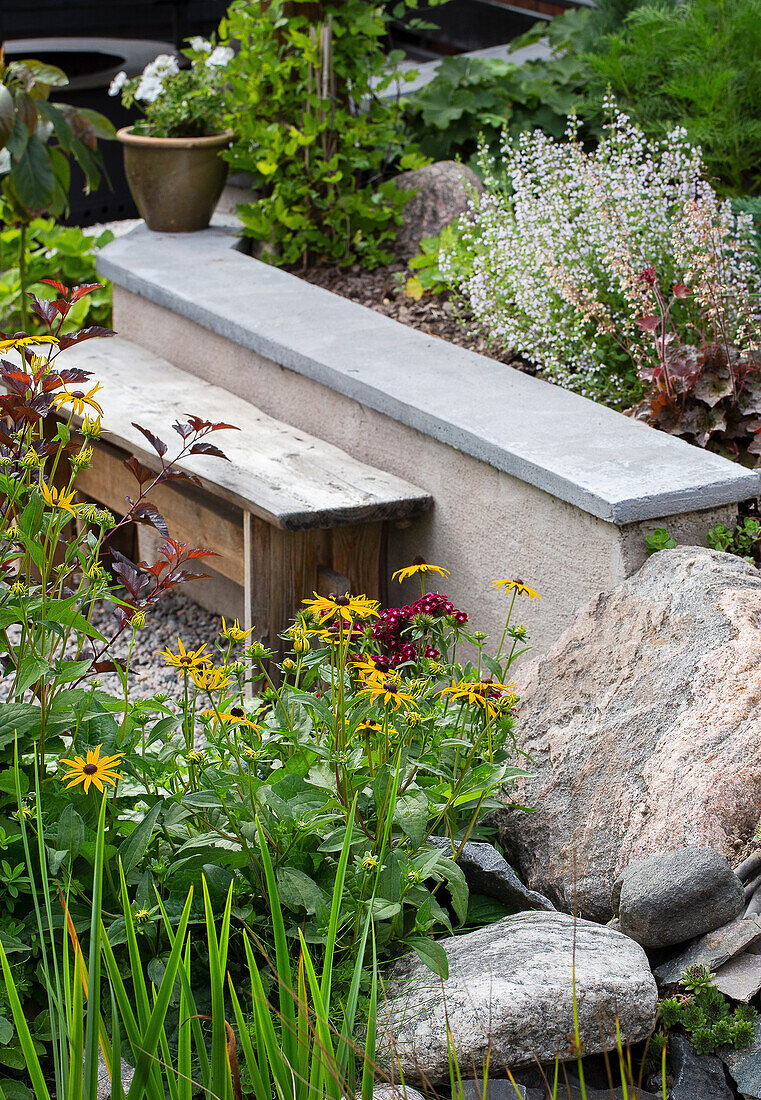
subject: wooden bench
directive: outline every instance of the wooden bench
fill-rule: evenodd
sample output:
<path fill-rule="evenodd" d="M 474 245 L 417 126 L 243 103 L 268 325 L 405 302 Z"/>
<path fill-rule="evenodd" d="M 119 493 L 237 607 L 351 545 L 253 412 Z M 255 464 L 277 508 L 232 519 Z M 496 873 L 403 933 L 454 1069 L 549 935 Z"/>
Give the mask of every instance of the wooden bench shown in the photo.
<path fill-rule="evenodd" d="M 135 454 L 143 465 L 158 471 L 161 462 L 134 422 L 152 431 L 168 444 L 167 461 L 181 440 L 170 426 L 176 419 L 184 423 L 190 414 L 235 425 L 239 431 L 221 431 L 209 437 L 231 461 L 209 456 L 193 456 L 176 465 L 200 479 L 201 488 L 183 481 L 160 484 L 148 498 L 166 519 L 172 538 L 215 551 L 220 556 L 209 560 L 214 571 L 242 586 L 245 625 L 257 627 L 256 636 L 278 651 L 278 638 L 305 595 L 347 590 L 381 600 L 384 595 L 386 545 L 389 521 L 406 521 L 426 511 L 433 504 L 430 496 L 406 481 L 357 461 L 340 449 L 270 417 L 246 401 L 189 373 L 119 337 L 87 342 L 65 354 L 66 365 L 89 370 L 103 386 L 96 399 L 102 404 L 104 433 L 91 468 L 80 472 L 76 484 L 80 493 L 119 514 L 125 513 L 125 496 L 136 497 L 136 481 L 122 463 L 127 454 Z"/>

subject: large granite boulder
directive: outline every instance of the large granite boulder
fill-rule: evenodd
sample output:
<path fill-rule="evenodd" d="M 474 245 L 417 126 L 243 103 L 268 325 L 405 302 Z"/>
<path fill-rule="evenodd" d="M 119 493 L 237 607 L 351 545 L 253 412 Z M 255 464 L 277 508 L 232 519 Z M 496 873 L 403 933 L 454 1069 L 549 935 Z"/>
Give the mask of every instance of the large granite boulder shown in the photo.
<path fill-rule="evenodd" d="M 398 258 L 407 260 L 418 254 L 420 241 L 425 238 L 436 236 L 448 225 L 466 211 L 471 193 L 483 191 L 483 186 L 477 175 L 467 166 L 455 161 L 440 161 L 399 175 L 396 180 L 397 186 L 412 193 L 402 212 L 402 223 L 397 234 L 396 247 Z"/>
<path fill-rule="evenodd" d="M 603 921 L 611 917 L 611 889 L 618 874 L 632 862 L 658 852 L 688 845 L 715 849 L 732 860 L 737 848 L 753 834 L 761 813 L 761 573 L 736 556 L 688 546 L 654 554 L 637 574 L 612 591 L 595 596 L 545 656 L 532 664 L 521 681 L 517 731 L 520 746 L 532 758 L 535 777 L 525 781 L 518 800 L 537 808 L 535 813 L 500 811 L 501 840 L 512 863 L 520 868 L 525 882 L 562 908 L 571 909 L 574 897 L 582 915 Z"/>
<path fill-rule="evenodd" d="M 682 943 L 723 926 L 740 914 L 745 908 L 743 885 L 722 854 L 705 848 L 684 847 L 653 855 L 628 866 L 613 885 L 612 907 L 619 919 L 619 929 L 647 948 L 664 947 Z"/>
<path fill-rule="evenodd" d="M 474 932 L 440 941 L 449 961 L 449 977 L 443 981 L 414 956 L 406 956 L 393 966 L 378 1013 L 378 1060 L 384 1068 L 400 1067 L 407 1082 L 449 1083 L 449 1071 L 446 1024 L 448 1020 L 463 1077 L 481 1073 L 489 1050 L 491 1075 L 499 1076 L 505 1067 L 573 1059 L 573 978 L 578 1002 L 580 1038 L 586 1054 L 614 1048 L 616 1016 L 625 1046 L 646 1038 L 654 1024 L 657 998 L 656 987 L 643 949 L 631 939 L 611 929 L 555 912 L 528 912 L 512 915 Z"/>

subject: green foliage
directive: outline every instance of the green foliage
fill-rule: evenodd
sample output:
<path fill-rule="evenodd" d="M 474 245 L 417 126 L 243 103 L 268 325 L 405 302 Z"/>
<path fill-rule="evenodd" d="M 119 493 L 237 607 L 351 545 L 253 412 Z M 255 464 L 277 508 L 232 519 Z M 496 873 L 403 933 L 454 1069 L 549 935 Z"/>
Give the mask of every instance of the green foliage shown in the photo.
<path fill-rule="evenodd" d="M 759 552 L 761 540 L 761 520 L 746 516 L 740 520 L 733 530 L 719 523 L 709 530 L 707 537 L 707 545 L 715 550 L 723 551 L 734 554 L 753 564 L 757 564 L 759 560 Z"/>
<path fill-rule="evenodd" d="M 646 543 L 647 551 L 649 555 L 662 550 L 676 547 L 676 542 L 671 536 L 667 528 L 658 528 L 646 536 Z"/>
<path fill-rule="evenodd" d="M 648 3 L 631 12 L 619 32 L 600 38 L 585 59 L 596 75 L 596 89 L 592 88 L 587 112 L 595 113 L 609 87 L 620 103 L 649 133 L 658 134 L 673 126 L 684 126 L 690 141 L 701 146 L 710 178 L 716 178 L 724 191 L 738 196 L 761 188 L 761 121 L 758 115 L 758 103 L 761 98 L 761 72 L 757 63 L 761 48 L 761 0 L 694 0 L 683 4 Z"/>
<path fill-rule="evenodd" d="M 550 40 L 551 57 L 517 65 L 508 59 L 458 56 L 443 58 L 431 82 L 410 95 L 405 112 L 414 139 L 418 141 L 422 152 L 435 160 L 458 159 L 469 162 L 476 171 L 479 166 L 477 151 L 480 139 L 494 152 L 498 150 L 504 130 L 512 138 L 524 131 L 539 128 L 557 138 L 563 137 L 569 115 L 573 113 L 587 83 L 589 68 L 577 51 L 591 17 L 589 10 L 570 10 L 548 23 L 541 21 L 537 30 L 513 43 L 514 50 L 541 36 Z"/>
<path fill-rule="evenodd" d="M 87 190 L 98 188 L 102 171 L 102 162 L 97 150 L 97 140 L 113 138 L 114 130 L 109 121 L 97 112 L 60 103 L 51 104 L 48 97 L 52 89 L 67 86 L 67 76 L 54 66 L 31 59 L 6 63 L 0 58 L 0 181 L 3 196 L 15 223 L 26 223 L 46 211 L 57 216 L 66 210 L 70 180 L 70 160 L 74 160 L 83 171 Z"/>
<path fill-rule="evenodd" d="M 704 966 L 695 966 L 688 969 L 682 976 L 680 984 L 688 991 L 688 995 L 680 995 L 664 999 L 659 1006 L 659 1023 L 666 1032 L 676 1026 L 682 1026 L 688 1033 L 695 1049 L 700 1054 L 711 1054 L 724 1044 L 732 1044 L 737 1050 L 749 1046 L 753 1036 L 756 1010 L 746 1005 L 740 1005 L 732 1012 L 725 997 L 715 986 L 711 972 Z"/>
<path fill-rule="evenodd" d="M 238 208 L 245 234 L 262 242 L 262 255 L 267 261 L 283 266 L 309 263 L 316 258 L 344 265 L 358 262 L 369 268 L 393 260 L 393 244 L 407 195 L 387 176 L 392 165 L 412 169 L 425 162 L 419 153 L 408 145 L 399 107 L 376 98 L 393 80 L 383 48 L 388 14 L 378 5 L 359 0 L 323 0 L 319 3 L 281 0 L 252 5 L 246 0 L 234 0 L 219 31 L 226 40 L 240 42 L 240 49 L 227 71 L 236 108 L 230 118 L 237 140 L 227 156 L 232 168 L 253 175 L 258 198 Z"/>
<path fill-rule="evenodd" d="M 83 232 L 79 227 L 58 225 L 53 218 L 36 218 L 27 226 L 25 236 L 25 270 L 28 289 L 45 298 L 55 296 L 55 290 L 41 282 L 53 267 L 68 285 L 91 284 L 98 282 L 95 260 L 98 250 L 115 238 L 108 229 L 96 235 Z M 23 327 L 21 303 L 22 292 L 19 262 L 21 228 L 7 224 L 0 231 L 0 331 L 15 332 Z M 63 331 L 72 331 L 83 326 L 87 316 L 92 323 L 107 326 L 111 323 L 112 288 L 108 285 L 76 303 L 66 319 Z M 46 328 L 37 316 L 33 315 L 31 332 L 43 332 Z"/>

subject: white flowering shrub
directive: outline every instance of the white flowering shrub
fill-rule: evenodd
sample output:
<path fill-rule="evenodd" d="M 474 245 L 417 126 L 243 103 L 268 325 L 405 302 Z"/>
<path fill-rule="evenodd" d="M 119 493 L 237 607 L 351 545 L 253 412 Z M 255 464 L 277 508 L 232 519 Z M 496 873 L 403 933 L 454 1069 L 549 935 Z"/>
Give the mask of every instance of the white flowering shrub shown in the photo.
<path fill-rule="evenodd" d="M 188 40 L 188 48 L 182 52 L 190 61 L 190 66 L 181 69 L 176 56 L 162 53 L 146 66 L 140 75 L 129 79 L 125 72 L 117 73 L 108 89 L 111 96 L 120 95 L 125 107 L 137 104 L 146 116 L 135 123 L 134 132 L 155 137 L 191 137 L 207 135 L 222 131 L 228 103 L 225 69 L 234 55 L 231 47 L 216 45 L 198 35 Z"/>
<path fill-rule="evenodd" d="M 651 141 L 610 101 L 609 123 L 596 149 L 587 152 L 572 119 L 563 143 L 536 131 L 504 142 L 501 160 L 482 153 L 486 191 L 472 197 L 469 210 L 460 220 L 456 238 L 443 245 L 438 264 L 451 286 L 464 296 L 479 327 L 535 364 L 541 373 L 561 385 L 622 408 L 641 396 L 648 369 L 657 365 L 664 345 L 659 340 L 693 344 L 719 338 L 734 342 L 746 337 L 757 321 L 760 277 L 752 256 L 752 219 L 747 214 L 734 218 L 729 202 L 719 198 L 704 177 L 700 149 L 689 144 L 683 130 L 675 129 L 659 142 Z M 652 322 L 654 303 L 651 279 L 642 278 L 645 271 L 655 272 L 660 286 L 680 288 L 671 303 L 666 328 Z"/>

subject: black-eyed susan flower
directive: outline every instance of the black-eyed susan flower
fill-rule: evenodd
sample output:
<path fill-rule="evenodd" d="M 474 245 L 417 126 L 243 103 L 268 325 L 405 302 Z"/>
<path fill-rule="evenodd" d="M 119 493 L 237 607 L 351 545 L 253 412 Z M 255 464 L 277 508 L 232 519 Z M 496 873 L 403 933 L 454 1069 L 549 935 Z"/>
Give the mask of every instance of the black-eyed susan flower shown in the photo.
<path fill-rule="evenodd" d="M 64 404 L 71 403 L 75 415 L 82 416 L 86 407 L 94 410 L 99 416 L 103 417 L 103 410 L 99 403 L 94 400 L 94 395 L 102 389 L 101 383 L 97 383 L 86 393 L 80 390 L 71 391 L 64 389 L 55 397 L 51 405 L 57 412 Z"/>
<path fill-rule="evenodd" d="M 511 579 L 503 579 L 492 583 L 492 587 L 497 588 L 501 588 L 506 592 L 514 591 L 517 594 L 524 595 L 530 598 L 542 599 L 537 592 L 526 585 L 519 579 L 509 580 Z"/>
<path fill-rule="evenodd" d="M 368 718 L 359 723 L 357 727 L 357 732 L 364 731 L 375 733 L 381 733 L 383 727 L 379 722 Z"/>
<path fill-rule="evenodd" d="M 49 486 L 43 481 L 41 481 L 39 487 L 40 492 L 46 504 L 50 507 L 67 513 L 75 517 L 77 513 L 76 507 L 73 503 L 75 492 L 73 489 L 69 491 L 63 488 L 57 489 L 53 486 Z"/>
<path fill-rule="evenodd" d="M 355 619 L 364 619 L 379 616 L 378 603 L 368 599 L 365 595 L 353 596 L 347 593 L 343 595 L 319 596 L 315 591 L 313 599 L 307 599 L 301 600 L 313 614 L 323 623 L 335 617 L 340 617 L 345 623 L 351 623 Z"/>
<path fill-rule="evenodd" d="M 365 685 L 358 695 L 369 695 L 373 702 L 379 701 L 385 706 L 392 706 L 398 710 L 403 704 L 407 707 L 416 708 L 417 704 L 412 695 L 402 689 L 397 678 L 379 677 L 373 679 L 369 678 L 364 681 Z"/>
<path fill-rule="evenodd" d="M 54 345 L 58 343 L 58 339 L 51 335 L 29 336 L 13 337 L 0 341 L 0 351 L 5 351 L 13 349 L 22 348 L 32 345 L 43 345 L 47 344 Z"/>
<path fill-rule="evenodd" d="M 514 690 L 515 684 L 503 684 L 486 680 L 475 681 L 462 679 L 443 689 L 437 694 L 448 695 L 455 701 L 459 700 L 481 708 L 493 715 L 497 712 L 495 704 L 507 703 L 511 706 L 517 699 Z"/>
<path fill-rule="evenodd" d="M 236 643 L 240 643 L 246 640 L 253 633 L 254 627 L 247 630 L 240 627 L 239 619 L 236 618 L 230 626 L 227 625 L 224 616 L 222 622 L 222 635 L 230 641 Z"/>
<path fill-rule="evenodd" d="M 167 647 L 162 651 L 166 664 L 176 667 L 186 672 L 204 667 L 211 664 L 211 657 L 202 653 L 206 648 L 206 643 L 196 650 L 186 650 L 182 641 L 178 636 L 179 653 L 175 654 Z"/>
<path fill-rule="evenodd" d="M 239 707 L 233 707 L 226 711 L 215 712 L 214 710 L 206 710 L 202 712 L 202 717 L 212 719 L 216 718 L 226 724 L 234 726 L 242 726 L 250 729 L 257 733 L 261 733 L 263 727 L 250 720 L 245 710 Z"/>
<path fill-rule="evenodd" d="M 423 558 L 419 557 L 414 559 L 412 564 L 397 571 L 392 575 L 392 579 L 398 579 L 400 583 L 412 576 L 420 574 L 434 573 L 446 577 L 450 577 L 451 573 L 442 567 L 428 563 Z"/>
<path fill-rule="evenodd" d="M 197 688 L 208 692 L 213 691 L 222 690 L 230 685 L 231 679 L 226 670 L 222 668 L 198 667 L 190 668 L 190 675 L 191 679 Z"/>
<path fill-rule="evenodd" d="M 79 755 L 71 759 L 62 759 L 58 762 L 61 767 L 70 769 L 69 773 L 61 777 L 66 784 L 67 789 L 83 784 L 85 793 L 89 793 L 89 788 L 93 784 L 101 794 L 104 789 L 104 783 L 114 786 L 121 778 L 116 769 L 123 756 L 121 753 L 100 757 L 102 745 L 98 745 L 93 749 L 86 752 L 86 759 Z"/>

